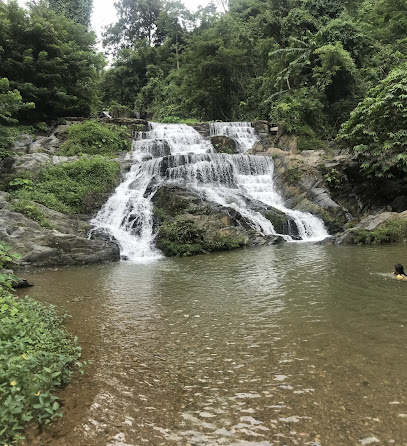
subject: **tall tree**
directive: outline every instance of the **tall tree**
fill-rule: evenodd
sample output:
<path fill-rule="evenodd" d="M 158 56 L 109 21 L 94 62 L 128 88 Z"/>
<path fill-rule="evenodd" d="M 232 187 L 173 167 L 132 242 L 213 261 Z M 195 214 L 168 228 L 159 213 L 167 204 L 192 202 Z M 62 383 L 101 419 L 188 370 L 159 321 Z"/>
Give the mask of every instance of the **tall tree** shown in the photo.
<path fill-rule="evenodd" d="M 48 3 L 49 7 L 59 13 L 63 13 L 67 17 L 71 19 L 75 22 L 83 25 L 89 28 L 90 24 L 93 5 L 93 0 L 46 0 L 46 3 Z"/>
<path fill-rule="evenodd" d="M 73 115 L 89 115 L 96 100 L 96 83 L 98 75 L 104 64 L 104 57 L 94 52 L 96 37 L 82 26 L 65 17 L 55 13 L 44 5 L 32 6 L 28 12 L 18 6 L 13 0 L 9 4 L 0 3 L 0 40 L 1 44 L 0 61 L 0 77 L 8 77 L 11 89 L 18 89 L 24 102 L 35 102 L 36 108 L 29 113 L 30 119 L 45 119 Z"/>
<path fill-rule="evenodd" d="M 123 47 L 127 48 L 131 47 L 134 42 L 140 40 L 145 40 L 149 46 L 154 45 L 159 38 L 156 33 L 156 23 L 162 7 L 160 0 L 120 0 L 114 4 L 117 11 L 118 21 L 114 24 L 109 26 L 105 32 L 103 42 L 104 46 L 112 48 L 116 54 Z"/>

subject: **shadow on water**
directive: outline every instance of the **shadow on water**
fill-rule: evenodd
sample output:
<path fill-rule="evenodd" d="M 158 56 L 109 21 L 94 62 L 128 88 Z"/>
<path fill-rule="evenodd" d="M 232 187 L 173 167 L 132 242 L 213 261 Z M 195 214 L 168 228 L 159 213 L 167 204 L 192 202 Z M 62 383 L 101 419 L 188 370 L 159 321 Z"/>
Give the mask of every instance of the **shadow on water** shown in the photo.
<path fill-rule="evenodd" d="M 26 277 L 37 285 L 28 291 L 30 295 L 51 303 L 72 315 L 68 328 L 79 337 L 86 358 L 93 362 L 86 374 L 61 392 L 65 418 L 42 433 L 29 433 L 28 444 L 83 445 L 242 445 L 306 445 L 341 446 L 374 443 L 404 445 L 407 437 L 406 350 L 407 283 L 396 281 L 391 274 L 395 263 L 404 262 L 405 246 L 369 247 L 342 247 L 295 243 L 186 258 L 165 259 L 145 265 L 125 263 L 90 267 L 37 271 Z"/>

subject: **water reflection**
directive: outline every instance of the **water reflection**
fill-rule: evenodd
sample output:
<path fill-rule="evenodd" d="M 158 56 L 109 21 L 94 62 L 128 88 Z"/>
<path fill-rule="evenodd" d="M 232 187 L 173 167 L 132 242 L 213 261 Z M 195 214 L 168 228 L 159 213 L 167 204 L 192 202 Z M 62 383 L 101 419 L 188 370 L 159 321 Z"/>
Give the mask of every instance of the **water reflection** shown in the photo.
<path fill-rule="evenodd" d="M 71 329 L 78 334 L 87 354 L 93 358 L 93 366 L 84 380 L 70 387 L 63 395 L 68 411 L 57 435 L 52 429 L 36 439 L 30 438 L 30 444 L 87 445 L 138 445 L 142 444 L 207 445 L 345 445 L 368 444 L 377 440 L 382 444 L 405 445 L 407 413 L 405 381 L 407 360 L 405 356 L 406 284 L 393 280 L 390 271 L 404 254 L 403 246 L 371 248 L 340 247 L 300 244 L 238 251 L 191 258 L 168 259 L 145 265 L 120 264 L 86 268 L 39 272 L 29 277 L 37 285 L 31 290 L 72 313 Z"/>

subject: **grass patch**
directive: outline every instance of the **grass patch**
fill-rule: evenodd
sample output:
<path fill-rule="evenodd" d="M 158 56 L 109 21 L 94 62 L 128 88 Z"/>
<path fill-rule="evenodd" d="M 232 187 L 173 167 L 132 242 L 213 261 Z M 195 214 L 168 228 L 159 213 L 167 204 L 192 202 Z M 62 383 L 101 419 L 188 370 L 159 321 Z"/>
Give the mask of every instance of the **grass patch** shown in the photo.
<path fill-rule="evenodd" d="M 48 229 L 55 229 L 55 226 L 51 224 L 44 214 L 34 202 L 26 200 L 19 200 L 11 206 L 10 210 L 21 213 L 33 220 L 39 223 L 41 227 Z"/>
<path fill-rule="evenodd" d="M 45 424 L 62 415 L 58 398 L 52 394 L 55 389 L 68 382 L 74 371 L 74 366 L 83 366 L 78 361 L 81 355 L 81 349 L 62 326 L 64 318 L 58 316 L 54 307 L 45 305 L 28 298 L 16 300 L 10 292 L 10 285 L 15 279 L 14 275 L 0 274 L 0 444 L 13 444 L 24 438 L 23 432 L 27 424 L 31 422 Z M 7 246 L 0 244 L 0 269 L 9 266 L 15 257 Z"/>
<path fill-rule="evenodd" d="M 100 156 L 89 158 L 82 158 L 75 162 L 69 163 L 63 163 L 56 166 L 49 166 L 41 169 L 37 175 L 31 179 L 31 183 L 26 181 L 27 179 L 23 177 L 14 178 L 9 184 L 9 189 L 14 190 L 13 197 L 24 201 L 34 201 L 42 204 L 51 209 L 68 214 L 87 212 L 97 207 L 100 203 L 100 195 L 110 192 L 114 189 L 120 176 L 120 167 L 118 163 Z"/>
<path fill-rule="evenodd" d="M 73 124 L 67 131 L 67 140 L 62 143 L 59 150 L 60 154 L 69 156 L 82 154 L 95 155 L 114 156 L 121 151 L 128 151 L 131 146 L 130 139 L 130 134 L 128 130 L 120 126 L 116 126 L 111 124 L 103 123 L 93 120 L 89 120 L 82 123 Z"/>
<path fill-rule="evenodd" d="M 182 118 L 175 116 L 167 116 L 161 119 L 162 124 L 163 123 L 184 124 L 191 125 L 198 124 L 202 124 L 203 122 L 193 118 Z"/>

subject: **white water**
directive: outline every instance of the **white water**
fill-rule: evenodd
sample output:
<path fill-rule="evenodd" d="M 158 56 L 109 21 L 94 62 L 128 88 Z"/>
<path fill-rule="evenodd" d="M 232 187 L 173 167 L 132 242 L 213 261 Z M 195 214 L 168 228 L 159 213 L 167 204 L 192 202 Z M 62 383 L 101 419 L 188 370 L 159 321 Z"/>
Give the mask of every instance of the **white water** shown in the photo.
<path fill-rule="evenodd" d="M 328 235 L 321 220 L 311 214 L 287 209 L 273 182 L 273 163 L 272 158 L 239 154 L 235 155 L 215 154 L 210 143 L 191 127 L 184 124 L 161 124 L 151 123 L 151 130 L 140 139 L 134 142 L 132 155 L 133 165 L 118 188 L 91 223 L 98 229 L 105 231 L 115 238 L 120 245 L 122 257 L 134 261 L 146 262 L 161 257 L 161 253 L 154 247 L 153 208 L 151 198 L 161 184 L 176 184 L 193 191 L 206 200 L 236 210 L 248 220 L 254 229 L 264 235 L 272 235 L 276 233 L 271 222 L 255 209 L 271 206 L 280 210 L 293 218 L 297 226 L 301 239 L 305 241 L 321 240 Z M 239 147 L 248 146 L 247 131 L 234 131 L 238 126 L 240 129 L 249 127 L 246 123 L 222 123 L 236 141 Z M 290 236 L 283 235 L 288 242 L 292 240 Z M 252 139 L 252 146 L 256 140 L 255 135 Z"/>
<path fill-rule="evenodd" d="M 254 143 L 259 140 L 254 129 L 249 122 L 214 122 L 209 124 L 210 126 L 210 136 L 227 136 L 237 142 L 237 147 L 240 153 L 244 153 L 253 147 Z"/>

